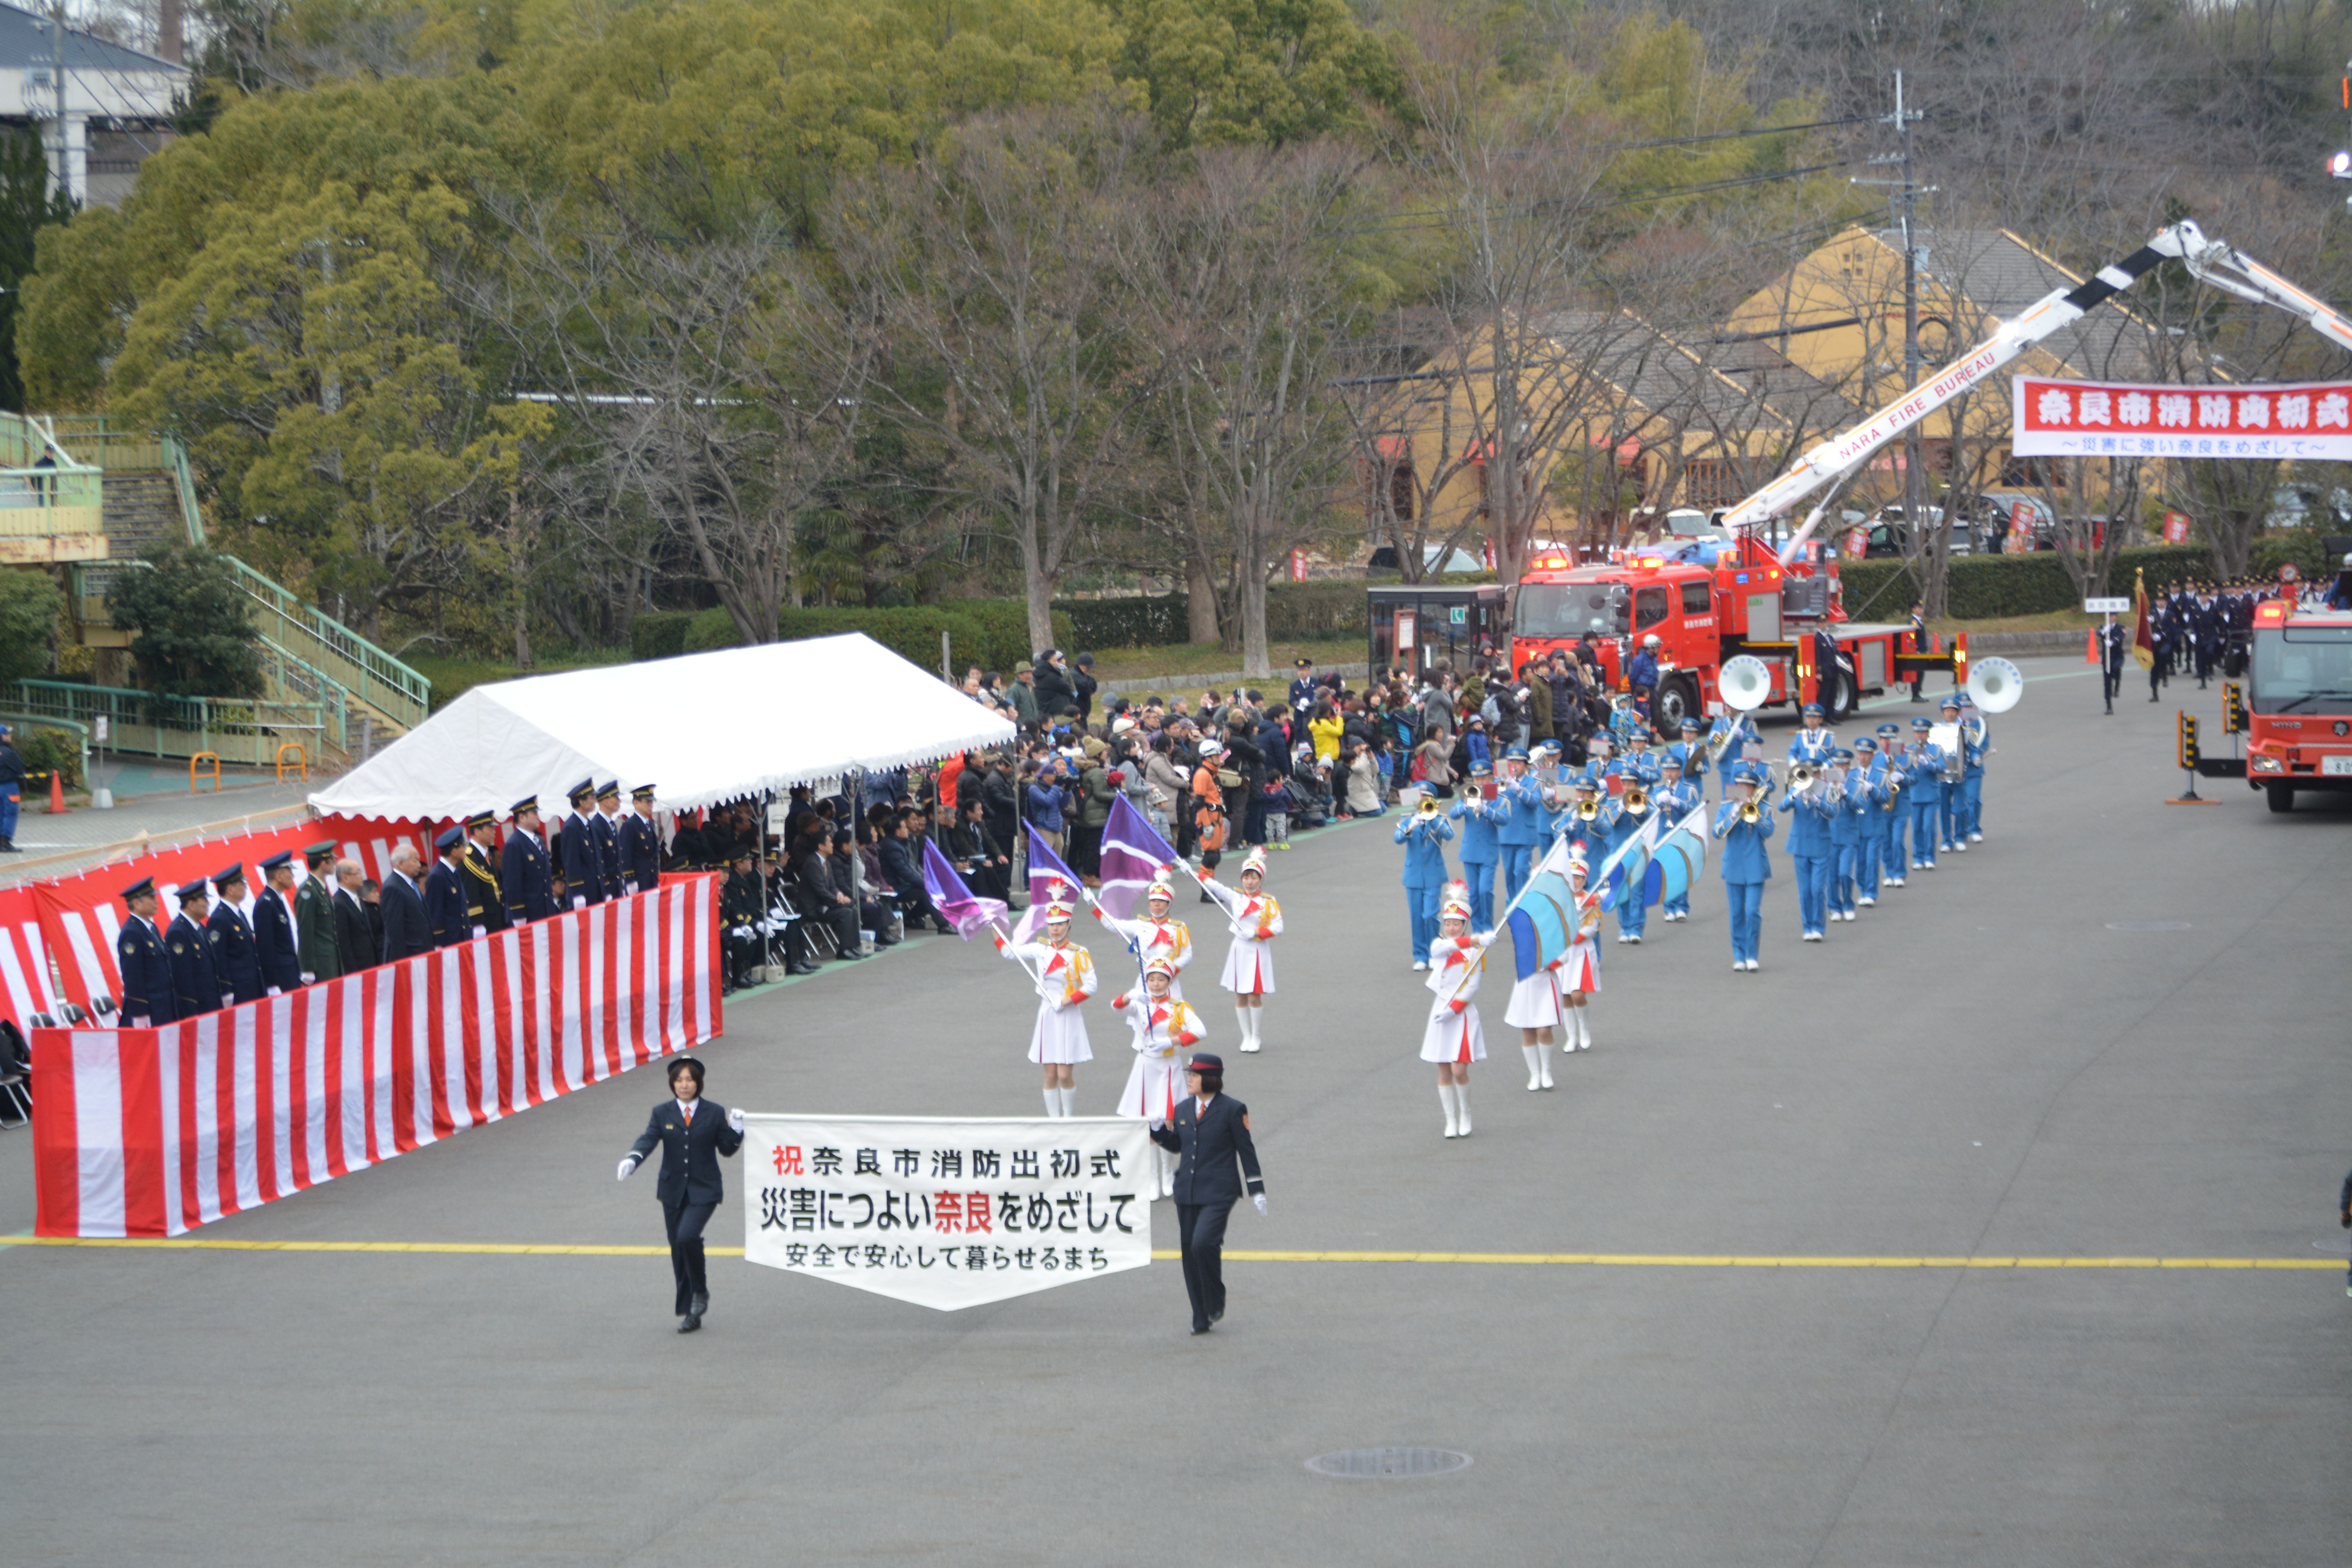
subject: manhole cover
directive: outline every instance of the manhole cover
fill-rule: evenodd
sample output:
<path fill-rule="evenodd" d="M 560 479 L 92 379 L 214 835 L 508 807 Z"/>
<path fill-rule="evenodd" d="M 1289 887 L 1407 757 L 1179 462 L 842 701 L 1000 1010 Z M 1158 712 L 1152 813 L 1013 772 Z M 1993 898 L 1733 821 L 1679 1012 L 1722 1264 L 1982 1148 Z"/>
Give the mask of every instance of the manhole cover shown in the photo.
<path fill-rule="evenodd" d="M 2191 922 L 2176 921 L 2107 921 L 2106 929 L 2121 931 L 2145 932 L 2186 931 L 2192 929 Z"/>
<path fill-rule="evenodd" d="M 1470 1456 L 1457 1451 L 1429 1447 L 1379 1447 L 1346 1451 L 1318 1456 L 1306 1462 L 1309 1469 L 1324 1475 L 1343 1479 L 1395 1479 L 1445 1474 L 1469 1467 L 1472 1462 Z"/>

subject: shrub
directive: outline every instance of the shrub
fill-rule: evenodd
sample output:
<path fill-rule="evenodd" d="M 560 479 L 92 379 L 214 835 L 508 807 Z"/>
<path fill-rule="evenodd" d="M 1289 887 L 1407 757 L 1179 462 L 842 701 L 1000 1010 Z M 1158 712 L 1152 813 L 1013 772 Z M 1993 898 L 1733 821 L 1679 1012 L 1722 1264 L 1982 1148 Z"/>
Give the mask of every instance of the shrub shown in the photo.
<path fill-rule="evenodd" d="M 174 696 L 257 697 L 264 686 L 249 600 L 223 560 L 205 549 L 163 547 L 148 554 L 151 570 L 127 572 L 113 579 L 108 594 L 109 613 L 115 626 L 137 633 L 129 648 L 148 689 Z"/>
<path fill-rule="evenodd" d="M 630 640 L 631 658 L 642 660 L 671 657 L 686 651 L 686 637 L 697 614 L 691 611 L 640 612 L 632 622 Z"/>
<path fill-rule="evenodd" d="M 1267 636 L 1271 641 L 1332 641 L 1369 635 L 1369 603 L 1365 581 L 1339 579 L 1298 584 L 1287 583 L 1272 585 L 1267 592 Z"/>
<path fill-rule="evenodd" d="M 64 787 L 70 790 L 81 788 L 80 740 L 70 731 L 20 721 L 13 742 L 26 763 L 27 774 L 26 794 L 29 796 L 34 791 L 47 792 L 48 774 L 53 771 L 62 773 Z"/>
<path fill-rule="evenodd" d="M 1189 639 L 1189 595 L 1180 593 L 1156 597 L 1147 596 L 1062 602 L 1054 606 L 1057 624 L 1066 612 L 1070 623 L 1069 642 L 1074 649 L 1096 650 L 1181 644 Z"/>
<path fill-rule="evenodd" d="M 954 655 L 959 675 L 962 668 L 974 664 L 1009 676 L 1016 662 L 1032 658 L 1038 650 L 1030 645 L 1025 601 L 1013 599 L 969 598 L 951 600 L 940 607 L 966 616 L 982 628 L 980 639 L 968 644 L 961 635 L 956 635 Z M 1079 634 L 1076 622 L 1067 607 L 1057 604 L 1049 609 L 1055 645 L 1069 655 L 1096 645 Z M 936 663 L 936 647 L 930 662 Z"/>
<path fill-rule="evenodd" d="M 1947 576 L 1947 611 L 1953 619 L 1974 620 L 2034 615 L 2079 608 L 2080 598 L 2056 552 L 2038 552 L 2028 554 L 1967 556 L 1951 561 Z M 1916 594 L 1906 578 L 1906 563 L 1893 559 L 1841 563 L 1845 612 L 1856 620 L 1901 621 Z M 2132 591 L 2136 572 L 2143 572 L 2150 592 L 2213 574 L 2210 552 L 2199 546 L 2149 546 L 2122 550 L 2110 575 L 2108 593 L 2126 595 Z"/>
<path fill-rule="evenodd" d="M 20 679 L 38 678 L 46 672 L 58 617 L 64 606 L 63 594 L 45 572 L 13 570 L 0 572 L 0 685 L 10 685 Z"/>

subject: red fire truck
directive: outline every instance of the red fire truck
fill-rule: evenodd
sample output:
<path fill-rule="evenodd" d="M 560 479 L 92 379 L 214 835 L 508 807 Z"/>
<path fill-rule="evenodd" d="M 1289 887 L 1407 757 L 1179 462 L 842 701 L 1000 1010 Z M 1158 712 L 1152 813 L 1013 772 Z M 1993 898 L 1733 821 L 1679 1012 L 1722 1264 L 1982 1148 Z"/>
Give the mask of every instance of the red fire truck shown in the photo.
<path fill-rule="evenodd" d="M 2243 766 L 2250 787 L 2265 791 L 2273 812 L 2291 811 L 2296 791 L 2352 791 L 2352 612 L 2300 607 L 2286 600 L 2272 600 L 2256 606 L 2246 685 L 2247 753 Z"/>
<path fill-rule="evenodd" d="M 1671 735 L 1682 719 L 1717 711 L 1722 665 L 1742 654 L 1761 660 L 1772 673 L 1770 688 L 1759 706 L 1820 701 L 1834 721 L 1849 717 L 1862 698 L 1908 681 L 1914 671 L 1950 670 L 1956 686 L 1967 680 L 1966 637 L 1946 652 L 1914 647 L 1906 626 L 1846 621 L 1835 563 L 1781 562 L 1769 546 L 1749 533 L 1724 542 L 1679 542 L 1632 553 L 1622 563 L 1578 565 L 1563 552 L 1538 554 L 1521 580 L 1513 613 L 1512 658 L 1515 670 L 1593 634 L 1611 685 L 1624 686 L 1624 664 L 1649 636 L 1659 637 L 1661 676 L 1650 705 L 1653 724 Z"/>

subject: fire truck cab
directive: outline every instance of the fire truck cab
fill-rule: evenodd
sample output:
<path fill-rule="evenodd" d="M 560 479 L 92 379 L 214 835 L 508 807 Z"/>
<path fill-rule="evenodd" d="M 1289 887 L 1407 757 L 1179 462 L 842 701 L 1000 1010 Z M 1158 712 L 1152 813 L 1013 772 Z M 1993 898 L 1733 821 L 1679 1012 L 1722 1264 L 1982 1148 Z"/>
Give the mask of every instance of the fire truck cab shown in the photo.
<path fill-rule="evenodd" d="M 2247 754 L 2244 770 L 2250 787 L 2265 791 L 2272 811 L 2290 811 L 2297 790 L 2352 791 L 2352 611 L 2304 608 L 2281 598 L 2256 606 L 2246 685 Z"/>
<path fill-rule="evenodd" d="M 1912 648 L 1906 626 L 1844 621 L 1836 564 L 1802 560 L 1783 564 L 1768 543 L 1752 534 L 1728 541 L 1675 541 L 1630 551 L 1620 563 L 1578 565 L 1563 552 L 1538 553 L 1520 583 L 1513 613 L 1511 650 L 1514 671 L 1592 635 L 1609 686 L 1625 690 L 1627 666 L 1648 636 L 1659 637 L 1660 678 L 1651 701 L 1651 721 L 1662 734 L 1671 734 L 1685 718 L 1720 712 L 1719 676 L 1724 663 L 1742 654 L 1761 660 L 1773 674 L 1765 707 L 1819 700 L 1834 722 L 1850 716 L 1864 696 L 1879 693 L 1919 669 L 1951 669 L 1957 684 L 1966 678 L 1965 637 L 1945 655 Z"/>

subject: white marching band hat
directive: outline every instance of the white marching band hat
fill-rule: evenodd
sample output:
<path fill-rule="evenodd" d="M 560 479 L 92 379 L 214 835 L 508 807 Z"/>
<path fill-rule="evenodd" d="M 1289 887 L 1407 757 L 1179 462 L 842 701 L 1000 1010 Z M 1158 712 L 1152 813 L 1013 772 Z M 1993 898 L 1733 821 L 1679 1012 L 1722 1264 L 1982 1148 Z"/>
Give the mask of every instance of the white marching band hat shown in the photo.
<path fill-rule="evenodd" d="M 1151 958 L 1143 965 L 1143 972 L 1146 978 L 1155 973 L 1168 976 L 1172 979 L 1178 973 L 1177 966 L 1171 958 L 1163 955 Z"/>
<path fill-rule="evenodd" d="M 1445 883 L 1443 887 L 1439 920 L 1458 919 L 1466 922 L 1471 920 L 1472 913 L 1468 900 L 1469 891 L 1466 882 L 1457 880 Z"/>
<path fill-rule="evenodd" d="M 1267 869 L 1266 849 L 1262 846 L 1252 847 L 1244 859 L 1241 869 L 1244 873 L 1255 871 L 1263 877 Z"/>

